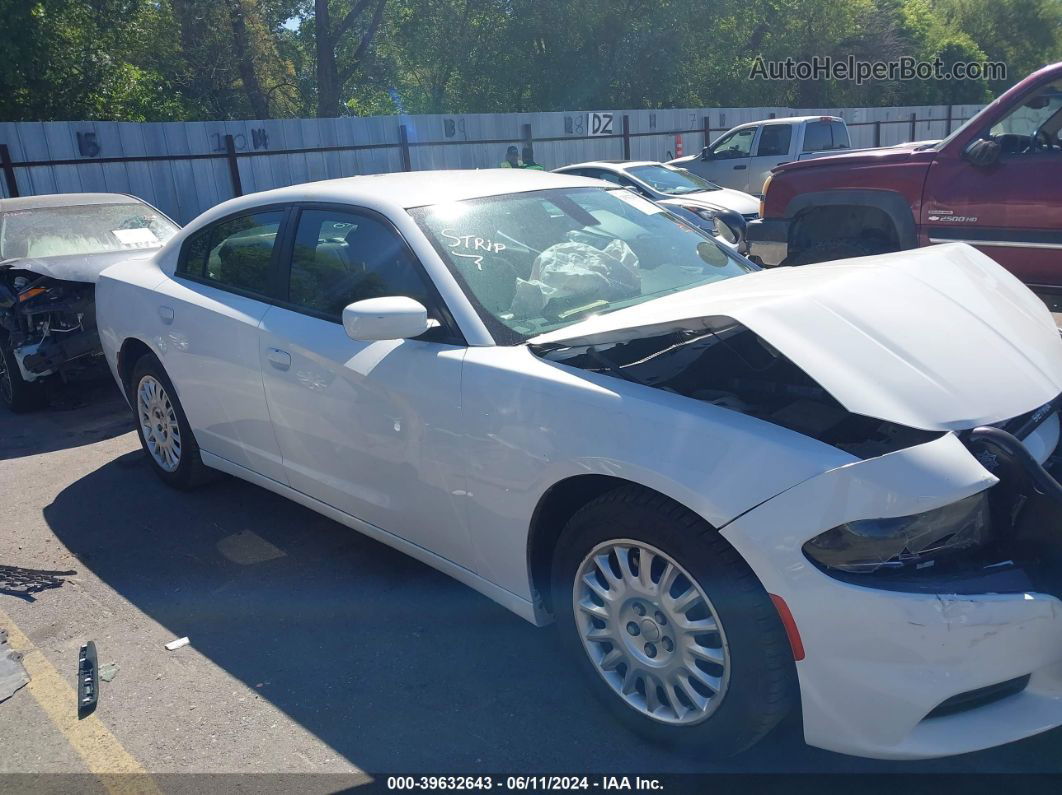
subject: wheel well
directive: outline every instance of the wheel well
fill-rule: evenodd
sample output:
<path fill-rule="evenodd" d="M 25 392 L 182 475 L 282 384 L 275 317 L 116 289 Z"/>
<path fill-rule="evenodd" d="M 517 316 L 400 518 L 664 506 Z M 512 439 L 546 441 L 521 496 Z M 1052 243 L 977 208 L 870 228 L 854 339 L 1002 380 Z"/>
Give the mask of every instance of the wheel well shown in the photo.
<path fill-rule="evenodd" d="M 553 554 L 557 542 L 571 517 L 585 505 L 607 492 L 626 486 L 640 485 L 618 477 L 588 474 L 575 476 L 561 481 L 551 487 L 541 498 L 533 514 L 529 531 L 527 555 L 532 587 L 532 597 L 535 603 L 551 611 L 551 586 Z"/>
<path fill-rule="evenodd" d="M 899 234 L 893 219 L 883 210 L 877 207 L 853 205 L 830 205 L 811 208 L 800 213 L 794 220 L 790 228 L 788 252 L 790 256 L 822 241 L 844 238 L 864 240 L 877 243 L 889 250 L 898 250 L 900 246 Z"/>
<path fill-rule="evenodd" d="M 124 341 L 118 355 L 117 366 L 120 379 L 127 392 L 129 388 L 132 374 L 137 361 L 143 356 L 152 353 L 150 347 L 139 339 L 131 338 Z"/>

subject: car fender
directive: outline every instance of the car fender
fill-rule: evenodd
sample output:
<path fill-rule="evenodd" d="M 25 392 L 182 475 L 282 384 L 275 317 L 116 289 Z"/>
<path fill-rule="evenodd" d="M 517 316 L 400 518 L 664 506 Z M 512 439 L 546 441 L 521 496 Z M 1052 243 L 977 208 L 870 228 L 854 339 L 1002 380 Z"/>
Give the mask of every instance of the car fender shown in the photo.
<path fill-rule="evenodd" d="M 894 191 L 873 189 L 836 189 L 797 194 L 786 206 L 785 217 L 790 222 L 806 210 L 827 206 L 846 206 L 874 208 L 884 212 L 892 221 L 896 229 L 901 250 L 917 248 L 917 230 L 914 217 L 909 203 L 902 194 Z"/>

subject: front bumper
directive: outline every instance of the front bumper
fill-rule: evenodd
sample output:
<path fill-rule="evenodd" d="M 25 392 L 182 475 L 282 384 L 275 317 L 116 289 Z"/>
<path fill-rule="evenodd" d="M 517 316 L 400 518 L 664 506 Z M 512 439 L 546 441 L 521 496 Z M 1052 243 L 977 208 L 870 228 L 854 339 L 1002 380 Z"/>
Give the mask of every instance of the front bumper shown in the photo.
<path fill-rule="evenodd" d="M 789 222 L 784 219 L 761 219 L 749 222 L 747 231 L 751 255 L 759 258 L 765 265 L 772 266 L 780 265 L 788 255 L 788 233 Z"/>
<path fill-rule="evenodd" d="M 836 469 L 798 485 L 728 524 L 722 532 L 754 569 L 768 591 L 784 598 L 792 612 L 807 656 L 796 664 L 801 697 L 805 740 L 812 745 L 847 754 L 888 759 L 916 759 L 964 753 L 1010 742 L 1062 725 L 1062 602 L 1053 594 L 1061 591 L 1015 567 L 1002 581 L 999 568 L 986 569 L 961 582 L 943 581 L 923 592 L 868 587 L 828 575 L 809 562 L 802 553 L 802 544 L 822 530 L 855 518 L 907 515 L 929 510 L 995 486 L 1000 481 L 981 466 L 954 435 L 946 435 L 930 443 Z M 930 714 L 950 699 L 1018 679 L 1018 692 L 993 701 L 967 703 L 966 708 L 944 715 Z M 1061 513 L 1054 511 L 1037 520 L 1043 533 L 1062 541 Z"/>

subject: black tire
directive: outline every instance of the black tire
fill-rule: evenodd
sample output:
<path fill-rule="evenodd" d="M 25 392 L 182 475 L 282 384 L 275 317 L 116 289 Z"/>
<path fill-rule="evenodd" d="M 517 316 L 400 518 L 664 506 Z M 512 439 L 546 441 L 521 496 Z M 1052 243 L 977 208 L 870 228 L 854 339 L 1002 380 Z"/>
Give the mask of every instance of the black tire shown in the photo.
<path fill-rule="evenodd" d="M 16 357 L 9 344 L 8 335 L 0 332 L 0 402 L 14 413 L 25 413 L 41 408 L 46 404 L 46 395 L 42 378 L 29 382 L 23 379 Z"/>
<path fill-rule="evenodd" d="M 783 265 L 801 265 L 884 253 L 888 248 L 885 244 L 861 239 L 844 238 L 825 241 L 812 245 L 785 261 Z"/>
<path fill-rule="evenodd" d="M 650 741 L 667 745 L 696 745 L 698 755 L 714 758 L 728 758 L 754 745 L 784 719 L 798 701 L 796 673 L 788 638 L 769 596 L 741 556 L 696 514 L 665 497 L 635 485 L 608 492 L 580 509 L 568 523 L 555 551 L 553 567 L 553 602 L 561 643 L 568 649 L 595 694 L 621 722 Z M 716 620 L 724 631 L 729 663 L 729 680 L 714 711 L 699 722 L 685 725 L 660 722 L 629 704 L 608 684 L 584 647 L 573 606 L 573 589 L 583 561 L 599 545 L 618 538 L 646 543 L 671 558 L 696 581 L 711 603 Z"/>
<path fill-rule="evenodd" d="M 136 430 L 151 467 L 162 481 L 177 489 L 188 490 L 212 479 L 212 471 L 203 464 L 198 446 L 172 383 L 158 358 L 152 354 L 144 354 L 134 364 L 128 387 L 129 403 L 133 410 Z M 145 378 L 152 378 L 161 386 L 172 407 L 180 435 L 181 445 L 177 465 L 172 471 L 163 468 L 152 453 L 146 440 L 138 402 L 138 393 Z"/>

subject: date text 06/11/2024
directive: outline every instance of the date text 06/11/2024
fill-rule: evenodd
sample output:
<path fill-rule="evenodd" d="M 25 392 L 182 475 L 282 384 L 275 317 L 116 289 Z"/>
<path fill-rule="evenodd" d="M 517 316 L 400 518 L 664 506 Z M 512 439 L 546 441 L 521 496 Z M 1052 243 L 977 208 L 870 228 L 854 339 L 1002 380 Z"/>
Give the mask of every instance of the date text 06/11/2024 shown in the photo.
<path fill-rule="evenodd" d="M 386 781 L 387 790 L 475 790 L 532 791 L 594 790 L 609 791 L 661 791 L 664 785 L 659 779 L 636 776 L 527 776 L 511 775 L 506 777 L 484 776 L 389 776 Z"/>

